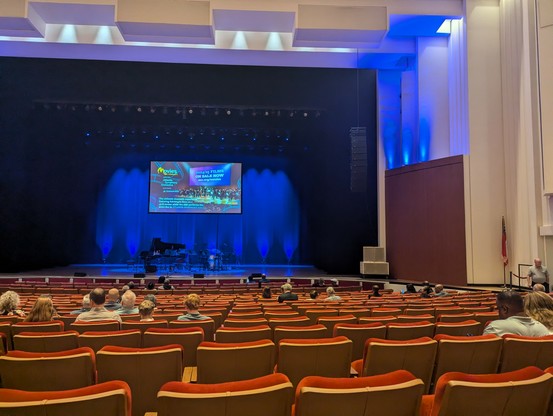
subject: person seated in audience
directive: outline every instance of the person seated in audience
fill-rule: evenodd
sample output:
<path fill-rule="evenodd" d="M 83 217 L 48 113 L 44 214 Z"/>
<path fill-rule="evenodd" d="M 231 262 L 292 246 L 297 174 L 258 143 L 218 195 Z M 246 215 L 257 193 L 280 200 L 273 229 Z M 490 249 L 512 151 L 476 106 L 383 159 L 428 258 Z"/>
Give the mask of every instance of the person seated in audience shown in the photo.
<path fill-rule="evenodd" d="M 549 335 L 549 330 L 541 323 L 530 317 L 525 313 L 524 308 L 523 300 L 520 294 L 514 291 L 504 291 L 497 294 L 496 302 L 499 315 L 499 319 L 489 323 L 484 330 L 483 334 L 494 334 L 498 336 L 502 336 L 506 334 L 511 334 L 534 337 L 539 337 Z"/>
<path fill-rule="evenodd" d="M 106 301 L 104 305 L 105 309 L 113 311 L 118 309 L 121 308 L 121 305 L 119 297 L 119 290 L 115 288 L 111 288 L 108 293 Z"/>
<path fill-rule="evenodd" d="M 155 283 L 152 281 L 150 281 L 147 285 L 147 289 L 150 290 L 154 290 L 155 288 Z"/>
<path fill-rule="evenodd" d="M 283 303 L 285 301 L 293 301 L 298 300 L 298 298 L 297 294 L 293 293 L 292 292 L 292 286 L 290 283 L 286 283 L 281 286 L 281 290 L 282 292 L 278 297 L 278 299 L 277 299 L 279 303 Z"/>
<path fill-rule="evenodd" d="M 46 296 L 40 296 L 36 301 L 31 310 L 24 320 L 26 322 L 47 322 L 52 320 L 54 315 L 56 314 L 53 303 L 50 297 Z"/>
<path fill-rule="evenodd" d="M 182 315 L 177 318 L 180 321 L 191 321 L 211 319 L 208 317 L 200 314 L 199 310 L 200 302 L 200 297 L 196 294 L 191 293 L 184 299 L 184 304 L 187 311 L 186 315 Z"/>
<path fill-rule="evenodd" d="M 333 287 L 337 287 L 339 286 L 339 282 L 338 279 L 334 278 L 333 278 L 331 279 L 330 280 L 331 284 Z"/>
<path fill-rule="evenodd" d="M 333 287 L 329 287 L 326 289 L 327 297 L 323 300 L 328 301 L 340 301 L 341 299 L 341 297 L 337 295 L 336 295 L 335 291 Z"/>
<path fill-rule="evenodd" d="M 140 303 L 140 304 L 138 308 L 140 316 L 140 321 L 154 321 L 153 314 L 155 308 L 155 304 L 149 300 L 145 300 Z"/>
<path fill-rule="evenodd" d="M 130 281 L 127 285 L 130 290 L 133 290 L 135 287 L 135 283 L 132 281 Z"/>
<path fill-rule="evenodd" d="M 272 296 L 271 288 L 268 286 L 264 287 L 264 288 L 262 292 L 262 298 L 266 299 L 270 299 Z"/>
<path fill-rule="evenodd" d="M 317 280 L 315 280 L 312 286 L 315 287 L 325 287 L 325 282 L 324 278 L 320 278 Z"/>
<path fill-rule="evenodd" d="M 424 286 L 423 288 L 419 290 L 420 294 L 421 294 L 421 298 L 428 298 L 432 297 L 433 291 L 433 289 L 429 286 Z"/>
<path fill-rule="evenodd" d="M 0 296 L 0 315 L 10 315 L 25 316 L 25 314 L 20 308 L 20 298 L 18 294 L 13 291 L 9 290 L 5 292 Z"/>
<path fill-rule="evenodd" d="M 436 297 L 449 296 L 449 292 L 448 294 L 445 290 L 444 292 L 444 286 L 441 284 L 437 284 L 435 287 L 435 292 L 434 296 Z"/>
<path fill-rule="evenodd" d="M 157 300 L 155 295 L 153 294 L 147 294 L 145 295 L 144 296 L 144 300 L 148 300 L 152 302 L 154 305 L 155 308 L 157 305 Z"/>
<path fill-rule="evenodd" d="M 116 313 L 121 314 L 135 314 L 139 313 L 138 307 L 135 307 L 136 298 L 136 294 L 130 290 L 128 290 L 121 296 L 121 308 L 115 310 Z"/>
<path fill-rule="evenodd" d="M 544 292 L 545 292 L 545 286 L 543 284 L 537 283 L 532 287 L 533 291 Z"/>
<path fill-rule="evenodd" d="M 417 293 L 416 289 L 414 285 L 415 284 L 410 283 L 408 284 L 406 284 L 405 294 L 406 293 Z"/>
<path fill-rule="evenodd" d="M 550 333 L 553 333 L 553 299 L 547 294 L 541 291 L 534 291 L 524 297 L 524 310 L 527 315 L 546 326 Z"/>
<path fill-rule="evenodd" d="M 82 306 L 81 308 L 70 312 L 70 314 L 79 314 L 81 313 L 90 311 L 91 307 L 90 302 L 90 298 L 89 294 L 87 294 L 83 296 L 82 302 Z"/>
<path fill-rule="evenodd" d="M 169 279 L 165 279 L 162 286 L 160 287 L 159 288 L 159 289 L 166 290 L 173 290 L 175 289 L 173 285 L 172 286 Z"/>
<path fill-rule="evenodd" d="M 319 292 L 315 290 L 312 290 L 309 294 L 310 297 L 307 300 L 313 301 L 317 299 L 319 295 Z"/>
<path fill-rule="evenodd" d="M 377 286 L 376 284 L 372 286 L 372 292 L 369 296 L 369 298 L 376 297 L 380 297 L 383 295 L 379 292 L 380 288 L 378 284 Z"/>
<path fill-rule="evenodd" d="M 91 310 L 87 312 L 82 313 L 77 316 L 76 321 L 86 321 L 109 320 L 116 320 L 120 322 L 122 321 L 120 315 L 113 311 L 107 310 L 104 306 L 106 302 L 106 294 L 104 289 L 100 288 L 97 288 L 91 291 L 89 296 L 90 298 Z"/>

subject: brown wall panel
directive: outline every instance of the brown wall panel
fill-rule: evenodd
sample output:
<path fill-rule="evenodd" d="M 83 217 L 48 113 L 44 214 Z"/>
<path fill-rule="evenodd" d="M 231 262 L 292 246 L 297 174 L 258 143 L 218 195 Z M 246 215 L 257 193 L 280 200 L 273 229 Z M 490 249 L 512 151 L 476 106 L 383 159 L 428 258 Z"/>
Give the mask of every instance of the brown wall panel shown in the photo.
<path fill-rule="evenodd" d="M 467 284 L 464 200 L 463 169 L 463 156 L 455 156 L 387 171 L 385 175 L 386 230 L 387 254 L 391 277 L 419 281 L 427 280 L 446 284 L 463 285 Z"/>

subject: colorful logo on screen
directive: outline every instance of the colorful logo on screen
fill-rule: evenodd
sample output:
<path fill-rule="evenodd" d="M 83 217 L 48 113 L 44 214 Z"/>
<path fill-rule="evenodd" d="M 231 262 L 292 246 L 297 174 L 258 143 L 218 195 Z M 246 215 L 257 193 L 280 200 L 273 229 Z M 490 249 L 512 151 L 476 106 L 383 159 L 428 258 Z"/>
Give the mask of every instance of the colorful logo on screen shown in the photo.
<path fill-rule="evenodd" d="M 174 176 L 178 175 L 178 172 L 174 169 L 164 169 L 163 167 L 159 167 L 157 170 L 157 173 L 160 174 L 167 176 Z"/>

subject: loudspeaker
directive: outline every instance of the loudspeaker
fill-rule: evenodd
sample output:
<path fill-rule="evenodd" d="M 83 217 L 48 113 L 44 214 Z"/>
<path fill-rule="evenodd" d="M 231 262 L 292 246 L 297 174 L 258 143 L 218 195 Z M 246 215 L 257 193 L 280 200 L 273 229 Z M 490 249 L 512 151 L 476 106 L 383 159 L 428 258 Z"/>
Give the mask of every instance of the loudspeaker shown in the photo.
<path fill-rule="evenodd" d="M 143 273 L 135 273 L 134 276 L 136 278 L 144 278 L 145 276 L 145 274 Z"/>
<path fill-rule="evenodd" d="M 81 272 L 75 272 L 74 275 L 74 277 L 83 277 L 87 276 L 87 273 Z"/>
<path fill-rule="evenodd" d="M 194 273 L 193 276 L 194 279 L 198 279 L 203 278 L 206 276 L 202 273 Z"/>
<path fill-rule="evenodd" d="M 146 273 L 153 273 L 157 272 L 157 266 L 153 265 L 146 265 L 145 268 Z"/>

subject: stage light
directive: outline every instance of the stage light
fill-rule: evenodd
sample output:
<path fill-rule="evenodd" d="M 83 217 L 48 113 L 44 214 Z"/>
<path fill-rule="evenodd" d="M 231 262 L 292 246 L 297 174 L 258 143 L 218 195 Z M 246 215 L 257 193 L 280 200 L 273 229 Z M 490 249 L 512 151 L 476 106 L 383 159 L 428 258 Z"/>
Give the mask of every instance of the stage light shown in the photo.
<path fill-rule="evenodd" d="M 175 111 L 175 112 L 178 116 L 181 112 L 181 110 L 177 108 Z"/>
<path fill-rule="evenodd" d="M 224 141 L 225 139 L 224 135 L 223 137 L 222 135 L 220 138 L 221 141 Z"/>
<path fill-rule="evenodd" d="M 101 105 L 97 107 L 97 109 L 99 112 L 103 111 L 103 107 Z"/>
<path fill-rule="evenodd" d="M 193 114 L 194 110 L 191 108 L 189 108 L 188 111 L 189 114 Z"/>
<path fill-rule="evenodd" d="M 289 115 L 291 118 L 294 117 L 294 111 L 291 111 L 289 114 Z"/>
<path fill-rule="evenodd" d="M 150 113 L 153 114 L 157 111 L 156 110 L 155 107 L 151 107 L 150 109 Z"/>
<path fill-rule="evenodd" d="M 226 110 L 227 117 L 228 116 L 232 115 L 231 114 L 231 110 L 230 109 Z"/>
<path fill-rule="evenodd" d="M 141 107 L 137 107 L 136 111 L 138 112 L 142 112 L 142 108 Z"/>
<path fill-rule="evenodd" d="M 304 118 L 307 118 L 308 116 L 308 112 L 304 112 L 303 115 Z"/>
<path fill-rule="evenodd" d="M 110 109 L 112 113 L 115 113 L 116 111 L 116 107 L 114 106 L 113 105 Z"/>
<path fill-rule="evenodd" d="M 266 110 L 264 113 L 265 116 L 269 116 L 270 112 L 269 114 L 269 111 Z"/>

